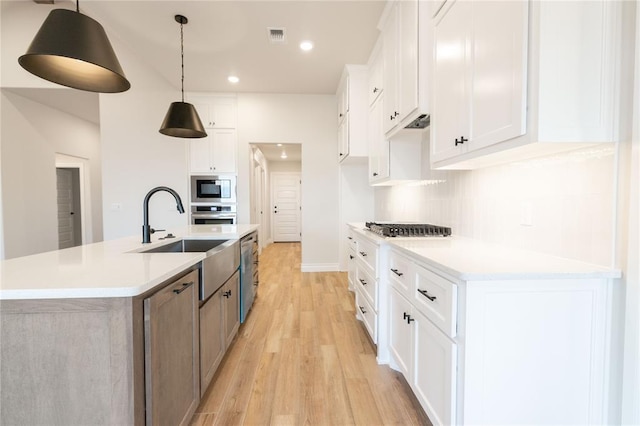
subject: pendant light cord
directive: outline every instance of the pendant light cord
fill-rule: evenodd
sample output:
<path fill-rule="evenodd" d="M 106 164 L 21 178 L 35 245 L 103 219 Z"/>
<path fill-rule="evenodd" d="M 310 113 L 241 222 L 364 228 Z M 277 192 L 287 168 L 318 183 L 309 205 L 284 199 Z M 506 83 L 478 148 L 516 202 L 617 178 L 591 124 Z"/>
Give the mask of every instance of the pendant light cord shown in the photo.
<path fill-rule="evenodd" d="M 81 13 L 79 11 L 79 0 L 76 0 L 76 9 L 77 13 Z"/>
<path fill-rule="evenodd" d="M 184 62 L 183 31 L 183 24 L 184 23 L 180 22 L 181 42 L 181 87 L 182 101 L 184 104 Z"/>

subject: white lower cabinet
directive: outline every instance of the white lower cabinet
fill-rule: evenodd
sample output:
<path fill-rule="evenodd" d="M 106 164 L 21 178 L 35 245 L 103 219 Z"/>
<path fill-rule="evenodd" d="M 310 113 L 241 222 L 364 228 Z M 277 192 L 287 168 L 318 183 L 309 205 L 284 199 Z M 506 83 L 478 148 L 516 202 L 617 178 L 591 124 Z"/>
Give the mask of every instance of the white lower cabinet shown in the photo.
<path fill-rule="evenodd" d="M 388 352 L 390 365 L 402 373 L 433 425 L 503 425 L 524 424 L 547 425 L 572 424 L 604 424 L 610 422 L 608 365 L 611 349 L 611 307 L 612 280 L 603 278 L 558 278 L 557 274 L 529 279 L 507 279 L 459 280 L 432 267 L 418 255 L 410 256 L 383 245 L 380 258 L 385 270 L 381 272 L 379 318 L 387 318 L 383 309 L 388 309 L 388 330 L 387 347 L 377 349 Z M 380 331 L 386 325 L 379 323 Z"/>
<path fill-rule="evenodd" d="M 414 334 L 415 356 L 413 367 L 413 389 L 416 396 L 434 425 L 442 424 L 446 425 L 455 424 L 455 406 L 457 351 L 457 345 L 421 313 L 415 312 Z"/>
<path fill-rule="evenodd" d="M 349 265 L 348 275 L 350 287 L 352 285 L 355 292 L 356 318 L 364 322 L 364 324 L 373 342 L 378 343 L 379 300 L 378 289 L 379 265 L 378 261 L 379 255 L 379 247 L 377 243 L 352 230 L 348 234 L 349 242 Z"/>
<path fill-rule="evenodd" d="M 389 311 L 390 327 L 389 350 L 398 370 L 404 374 L 406 378 L 410 378 L 412 374 L 413 354 L 413 327 L 410 321 L 413 309 L 410 303 L 404 297 L 400 295 L 396 289 L 392 287 L 389 293 Z"/>

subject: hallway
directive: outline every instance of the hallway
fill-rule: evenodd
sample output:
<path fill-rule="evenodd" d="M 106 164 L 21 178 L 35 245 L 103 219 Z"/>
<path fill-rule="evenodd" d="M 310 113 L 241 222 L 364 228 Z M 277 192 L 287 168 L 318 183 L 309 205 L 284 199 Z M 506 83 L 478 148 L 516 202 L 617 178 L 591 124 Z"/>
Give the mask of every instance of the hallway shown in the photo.
<path fill-rule="evenodd" d="M 276 243 L 266 247 L 260 258 L 260 284 L 255 304 L 220 366 L 192 421 L 192 425 L 267 425 L 271 424 L 310 425 L 380 425 L 384 424 L 421 425 L 429 423 L 403 378 L 386 366 L 377 366 L 374 349 L 363 327 L 355 318 L 353 294 L 347 290 L 346 273 L 300 273 L 300 243 Z"/>

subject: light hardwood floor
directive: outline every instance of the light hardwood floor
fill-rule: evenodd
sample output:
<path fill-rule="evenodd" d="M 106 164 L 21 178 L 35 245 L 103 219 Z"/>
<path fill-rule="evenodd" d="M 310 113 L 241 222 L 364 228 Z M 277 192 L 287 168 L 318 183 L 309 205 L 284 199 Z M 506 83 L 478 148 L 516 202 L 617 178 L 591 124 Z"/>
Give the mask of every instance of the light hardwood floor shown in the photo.
<path fill-rule="evenodd" d="M 429 421 L 413 396 L 404 378 L 386 366 L 377 366 L 374 347 L 361 324 L 355 319 L 354 296 L 348 291 L 346 273 L 300 273 L 300 243 L 276 243 L 267 247 L 260 258 L 260 284 L 256 300 L 246 322 L 240 328 L 239 333 L 222 362 L 192 421 L 192 425 L 268 425 L 272 424 L 307 425 L 429 425 Z"/>

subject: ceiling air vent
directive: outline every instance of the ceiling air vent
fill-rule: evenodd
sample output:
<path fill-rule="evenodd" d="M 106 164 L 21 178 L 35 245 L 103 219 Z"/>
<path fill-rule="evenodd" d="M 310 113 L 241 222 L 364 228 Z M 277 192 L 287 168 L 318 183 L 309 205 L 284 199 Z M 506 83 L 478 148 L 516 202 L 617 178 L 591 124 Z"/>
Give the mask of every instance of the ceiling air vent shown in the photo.
<path fill-rule="evenodd" d="M 268 36 L 270 43 L 275 44 L 286 44 L 286 39 L 285 28 L 267 27 L 268 32 Z"/>

